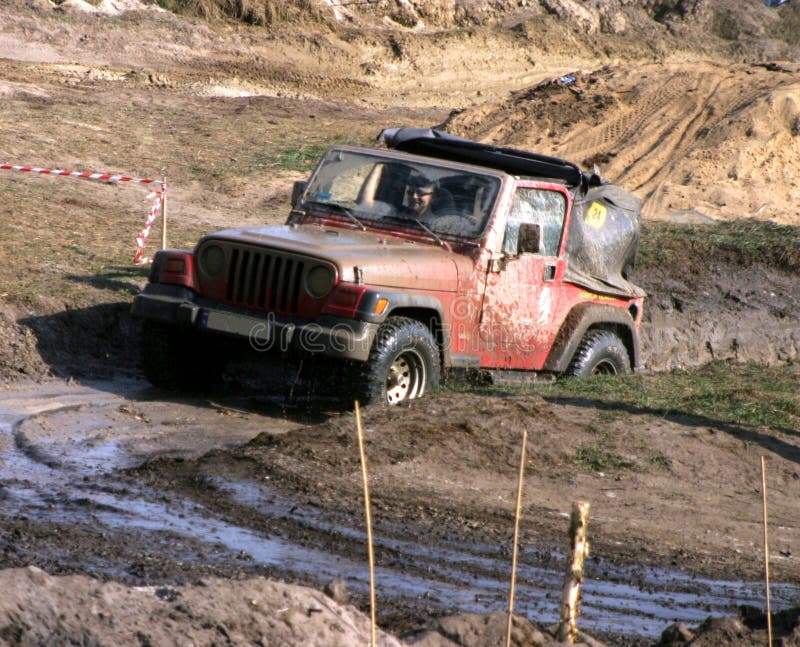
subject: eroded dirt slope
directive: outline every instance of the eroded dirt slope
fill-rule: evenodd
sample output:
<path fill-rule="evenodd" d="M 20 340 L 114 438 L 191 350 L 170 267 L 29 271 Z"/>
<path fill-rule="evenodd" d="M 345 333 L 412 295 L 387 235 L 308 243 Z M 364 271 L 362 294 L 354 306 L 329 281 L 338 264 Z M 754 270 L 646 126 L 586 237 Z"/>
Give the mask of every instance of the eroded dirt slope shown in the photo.
<path fill-rule="evenodd" d="M 566 75 L 511 94 L 510 98 L 467 110 L 448 121 L 447 126 L 459 135 L 535 150 L 580 162 L 586 168 L 598 167 L 603 175 L 622 184 L 645 200 L 643 217 L 659 217 L 690 212 L 718 219 L 758 217 L 788 224 L 800 224 L 800 210 L 795 199 L 800 183 L 797 161 L 800 157 L 800 68 L 795 64 L 722 65 L 703 63 L 670 63 L 635 66 L 611 66 L 591 72 Z"/>

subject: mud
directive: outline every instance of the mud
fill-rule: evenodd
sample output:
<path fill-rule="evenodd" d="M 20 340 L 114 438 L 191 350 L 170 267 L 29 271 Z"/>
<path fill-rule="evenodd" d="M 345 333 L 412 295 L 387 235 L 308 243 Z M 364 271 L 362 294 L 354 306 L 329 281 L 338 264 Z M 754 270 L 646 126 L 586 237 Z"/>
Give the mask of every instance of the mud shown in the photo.
<path fill-rule="evenodd" d="M 364 608 L 368 599 L 363 512 L 352 414 L 283 405 L 280 400 L 221 393 L 213 400 L 165 402 L 139 380 L 19 386 L 2 393 L 3 563 L 10 568 L 33 563 L 53 574 L 82 573 L 131 585 L 166 586 L 195 582 L 204 577 L 271 577 L 321 588 L 337 577 L 345 582 L 353 601 Z M 381 626 L 397 633 L 419 631 L 436 617 L 458 613 L 493 613 L 506 605 L 517 437 L 524 423 L 535 442 L 528 463 L 516 611 L 544 627 L 556 621 L 564 566 L 566 512 L 572 499 L 598 490 L 606 497 L 593 505 L 593 549 L 584 590 L 582 629 L 617 644 L 650 644 L 674 620 L 699 625 L 707 616 L 733 614 L 742 604 L 758 606 L 764 590 L 758 579 L 756 535 L 714 536 L 716 520 L 699 503 L 686 506 L 682 525 L 697 532 L 672 545 L 659 520 L 672 513 L 654 508 L 659 500 L 639 490 L 643 477 L 652 483 L 688 477 L 642 469 L 633 474 L 568 476 L 570 457 L 555 445 L 561 429 L 574 427 L 572 442 L 579 442 L 588 412 L 580 405 L 548 402 L 535 395 L 504 398 L 463 395 L 456 407 L 442 394 L 403 410 L 366 409 L 365 420 L 373 497 Z M 772 589 L 774 609 L 790 609 L 799 596 L 795 561 L 789 557 L 774 564 L 778 579 Z M 796 529 L 785 527 L 775 533 L 781 555 L 793 555 Z M 731 450 L 730 443 L 703 442 L 704 461 Z M 693 481 L 670 497 L 684 505 L 689 496 L 704 498 Z M 623 527 L 615 519 L 630 508 L 649 510 L 645 518 L 630 517 Z M 778 518 L 792 506 L 788 496 L 772 503 Z M 450 414 L 446 428 L 434 423 L 445 406 Z M 737 554 L 716 559 L 733 540 Z M 731 571 L 753 580 L 729 581 Z M 673 432 L 661 430 L 666 443 Z"/>

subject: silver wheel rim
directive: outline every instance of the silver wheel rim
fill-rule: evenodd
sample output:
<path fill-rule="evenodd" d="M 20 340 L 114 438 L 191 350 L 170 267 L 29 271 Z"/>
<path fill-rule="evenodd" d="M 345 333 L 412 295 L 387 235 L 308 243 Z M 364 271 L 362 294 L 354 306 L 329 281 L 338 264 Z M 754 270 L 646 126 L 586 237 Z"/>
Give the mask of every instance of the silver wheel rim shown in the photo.
<path fill-rule="evenodd" d="M 426 366 L 422 355 L 416 350 L 410 349 L 400 353 L 391 364 L 387 377 L 386 386 L 386 399 L 389 405 L 393 405 L 403 401 L 421 397 L 424 393 L 427 380 Z"/>
<path fill-rule="evenodd" d="M 616 365 L 612 361 L 608 360 L 601 360 L 593 369 L 591 373 L 593 375 L 616 375 L 618 372 Z"/>

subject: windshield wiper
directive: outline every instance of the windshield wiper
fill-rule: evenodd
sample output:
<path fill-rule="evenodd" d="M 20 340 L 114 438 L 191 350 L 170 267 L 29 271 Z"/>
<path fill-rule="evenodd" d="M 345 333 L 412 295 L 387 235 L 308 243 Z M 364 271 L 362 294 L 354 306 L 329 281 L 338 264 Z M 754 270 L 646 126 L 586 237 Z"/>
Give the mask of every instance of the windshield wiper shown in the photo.
<path fill-rule="evenodd" d="M 317 201 L 305 201 L 302 206 L 311 206 L 319 208 L 328 209 L 347 216 L 364 231 L 367 231 L 366 227 L 352 211 L 350 208 L 337 203 Z"/>
<path fill-rule="evenodd" d="M 396 215 L 384 216 L 383 220 L 391 220 L 402 224 L 409 223 L 413 223 L 427 233 L 443 248 L 450 249 L 449 245 L 438 236 L 434 231 L 418 218 L 413 218 L 406 215 Z"/>
<path fill-rule="evenodd" d="M 440 246 L 444 248 L 448 248 L 448 245 L 431 229 L 418 218 L 414 218 L 410 220 L 415 223 L 432 237 L 433 237 Z"/>

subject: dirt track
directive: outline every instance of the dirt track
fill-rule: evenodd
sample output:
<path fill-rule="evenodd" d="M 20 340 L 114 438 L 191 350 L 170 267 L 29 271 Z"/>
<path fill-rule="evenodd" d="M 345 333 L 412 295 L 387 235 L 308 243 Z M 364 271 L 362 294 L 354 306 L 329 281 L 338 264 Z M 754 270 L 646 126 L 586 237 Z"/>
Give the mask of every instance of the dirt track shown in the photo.
<path fill-rule="evenodd" d="M 154 11 L 101 15 L 66 6 L 10 0 L 0 16 L 0 161 L 79 170 L 104 170 L 170 180 L 171 245 L 190 246 L 203 231 L 236 224 L 284 221 L 291 182 L 307 175 L 315 149 L 335 139 L 368 141 L 384 126 L 445 124 L 452 132 L 592 163 L 645 199 L 647 219 L 697 220 L 759 217 L 797 226 L 800 93 L 796 45 L 762 3 L 733 2 L 738 35 L 711 2 L 680 3 L 684 10 L 653 21 L 650 3 L 611 2 L 581 13 L 568 1 L 504 3 L 460 17 L 437 0 L 411 18 L 369 7 L 349 20 L 264 27 L 217 25 Z M 138 328 L 127 316 L 127 303 L 146 277 L 129 266 L 134 234 L 144 218 L 143 195 L 122 188 L 69 180 L 0 175 L 6 261 L 0 265 L 0 374 L 12 380 L 0 395 L 0 567 L 38 566 L 53 575 L 74 574 L 155 587 L 127 619 L 86 602 L 139 594 L 84 580 L 51 581 L 37 572 L 1 572 L 8 585 L 51 591 L 40 610 L 31 599 L 21 616 L 13 596 L 0 597 L 0 641 L 21 642 L 32 626 L 75 636 L 51 611 L 73 594 L 91 640 L 111 642 L 110 622 L 137 622 L 161 608 L 167 634 L 149 633 L 145 623 L 119 640 L 157 640 L 163 635 L 232 643 L 281 641 L 330 643 L 302 631 L 339 626 L 344 645 L 365 639 L 365 617 L 313 593 L 247 583 L 269 603 L 249 634 L 222 610 L 197 612 L 196 594 L 180 585 L 202 582 L 235 610 L 232 588 L 207 578 L 279 577 L 319 587 L 343 575 L 359 608 L 366 609 L 364 549 L 352 415 L 333 401 L 255 387 L 246 373 L 232 376 L 227 390 L 196 401 L 172 400 L 141 382 L 136 357 Z M 402 410 L 365 411 L 379 545 L 381 625 L 399 633 L 454 611 L 503 611 L 518 441 L 523 425 L 530 433 L 519 613 L 543 625 L 553 621 L 563 562 L 565 514 L 578 497 L 592 500 L 592 552 L 583 626 L 614 644 L 650 644 L 673 619 L 694 625 L 746 602 L 760 607 L 758 456 L 768 454 L 772 479 L 774 605 L 798 605 L 797 429 L 774 430 L 583 401 L 554 401 L 536 393 L 516 396 L 446 393 Z M 643 336 L 645 366 L 650 370 L 697 366 L 714 359 L 783 363 L 800 353 L 797 277 L 762 264 L 742 270 L 733 259 L 700 257 L 688 246 L 663 267 L 644 265 L 635 278 L 650 294 Z M 624 465 L 603 472 L 575 468 L 575 448 L 603 440 L 624 458 Z M 714 645 L 763 644 L 763 628 L 735 633 L 727 627 L 707 639 Z M 481 635 L 482 619 L 461 618 L 447 635 Z M 286 623 L 278 614 L 287 595 L 297 601 L 297 619 Z M 797 7 L 789 2 L 779 14 L 796 21 Z M 688 574 L 735 581 L 725 587 Z M 19 383 L 19 375 L 45 379 L 41 384 Z"/>
<path fill-rule="evenodd" d="M 755 430 L 675 415 L 666 420 L 650 413 L 598 408 L 588 403 L 549 401 L 538 396 L 452 396 L 445 393 L 403 410 L 368 409 L 364 411 L 374 508 L 382 626 L 398 631 L 418 629 L 427 618 L 445 613 L 501 611 L 505 598 L 515 479 L 522 425 L 530 432 L 518 600 L 518 612 L 543 624 L 554 621 L 562 569 L 566 515 L 572 500 L 591 499 L 593 551 L 584 599 L 583 628 L 623 644 L 646 644 L 674 619 L 697 624 L 710 613 L 730 613 L 739 603 L 759 604 L 759 505 L 757 455 L 771 453 L 774 574 L 776 581 L 797 582 L 797 530 L 792 523 L 798 454 L 794 432 L 768 437 Z M 131 584 L 170 586 L 212 576 L 276 576 L 320 587 L 338 577 L 344 578 L 355 602 L 365 603 L 366 583 L 358 459 L 352 415 L 309 410 L 307 405 L 283 406 L 260 396 L 219 393 L 213 400 L 165 402 L 136 380 L 80 386 L 54 383 L 5 391 L 0 403 L 5 420 L 16 419 L 4 445 L 3 562 L 10 567 L 34 563 L 53 574 L 78 572 Z M 609 438 L 627 463 L 604 473 L 574 469 L 573 449 L 602 437 Z M 773 593 L 777 610 L 793 603 L 799 590 L 778 584 Z M 732 573 L 754 583 L 698 581 L 682 572 L 704 573 L 727 581 Z M 246 442 L 240 449 L 205 450 Z"/>

